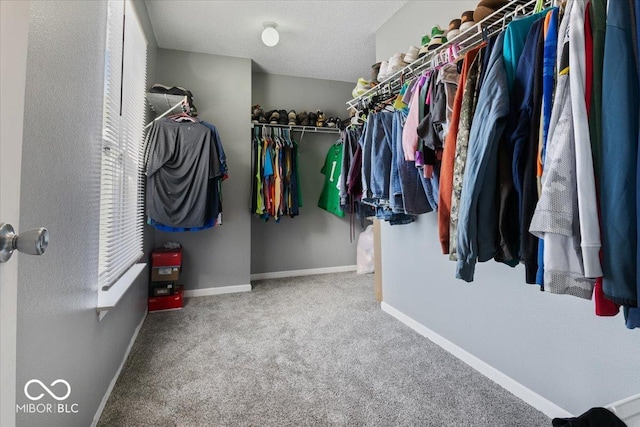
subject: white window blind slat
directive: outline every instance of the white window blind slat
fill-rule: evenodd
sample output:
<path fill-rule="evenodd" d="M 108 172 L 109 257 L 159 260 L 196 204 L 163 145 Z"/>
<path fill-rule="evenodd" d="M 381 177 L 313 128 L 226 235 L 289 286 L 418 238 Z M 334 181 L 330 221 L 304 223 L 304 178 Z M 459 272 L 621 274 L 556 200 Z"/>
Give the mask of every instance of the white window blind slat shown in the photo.
<path fill-rule="evenodd" d="M 147 45 L 142 28 L 130 3 L 122 0 L 108 0 L 107 48 L 105 70 L 105 91 L 102 148 L 100 227 L 100 243 L 98 269 L 99 285 L 101 289 L 110 287 L 141 257 L 144 219 L 143 205 L 144 199 L 144 185 L 142 165 L 144 137 Z"/>

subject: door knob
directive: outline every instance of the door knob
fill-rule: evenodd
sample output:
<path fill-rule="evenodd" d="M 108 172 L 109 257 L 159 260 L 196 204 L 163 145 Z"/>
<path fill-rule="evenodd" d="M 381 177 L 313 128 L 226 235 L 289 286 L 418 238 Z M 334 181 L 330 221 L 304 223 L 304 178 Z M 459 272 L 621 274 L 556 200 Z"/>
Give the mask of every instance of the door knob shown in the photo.
<path fill-rule="evenodd" d="M 11 257 L 14 250 L 24 253 L 34 255 L 42 255 L 46 250 L 48 246 L 49 238 L 48 232 L 45 228 L 41 228 L 25 231 L 17 235 L 10 224 L 0 223 L 0 263 L 8 261 Z"/>

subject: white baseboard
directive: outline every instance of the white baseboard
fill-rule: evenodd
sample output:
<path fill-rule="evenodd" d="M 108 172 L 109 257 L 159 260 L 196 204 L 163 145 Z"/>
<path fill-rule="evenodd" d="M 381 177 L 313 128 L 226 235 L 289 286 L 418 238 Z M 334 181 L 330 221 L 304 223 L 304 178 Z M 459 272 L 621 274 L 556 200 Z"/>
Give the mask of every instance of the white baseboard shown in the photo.
<path fill-rule="evenodd" d="M 638 394 L 613 403 L 606 407 L 613 412 L 629 427 L 640 427 L 640 394 Z"/>
<path fill-rule="evenodd" d="M 251 274 L 251 280 L 259 280 L 283 278 L 303 276 L 334 273 L 356 271 L 357 267 L 356 265 L 345 265 L 347 266 L 342 266 L 319 268 L 295 270 L 274 272 Z"/>
<path fill-rule="evenodd" d="M 126 361 L 131 350 L 136 340 L 139 333 L 149 311 L 145 310 L 145 312 L 141 320 L 137 326 L 131 338 L 128 346 L 123 357 L 122 361 L 111 382 L 95 414 L 92 422 L 91 427 L 95 427 L 99 421 L 100 418 L 108 400 L 118 379 Z"/>
<path fill-rule="evenodd" d="M 408 316 L 383 301 L 381 305 L 382 310 L 386 312 L 453 355 L 473 368 L 505 389 L 551 418 L 558 417 L 573 417 L 574 415 L 523 385 L 450 341 Z"/>
<path fill-rule="evenodd" d="M 251 284 L 245 284 L 243 285 L 239 285 L 216 287 L 206 288 L 202 289 L 186 290 L 184 292 L 184 297 L 188 298 L 195 297 L 200 297 L 233 293 L 248 292 L 252 290 Z"/>

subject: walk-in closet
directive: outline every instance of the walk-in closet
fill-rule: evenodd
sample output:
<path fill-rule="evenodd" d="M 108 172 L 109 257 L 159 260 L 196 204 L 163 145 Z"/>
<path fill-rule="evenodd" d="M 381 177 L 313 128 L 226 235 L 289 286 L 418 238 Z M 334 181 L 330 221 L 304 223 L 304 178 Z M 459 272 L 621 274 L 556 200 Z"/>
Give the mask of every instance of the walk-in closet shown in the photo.
<path fill-rule="evenodd" d="M 640 426 L 640 123 L 640 2 L 628 0 L 387 0 L 383 1 L 1 0 L 0 40 L 2 101 L 0 155 L 0 426 L 127 426 Z"/>

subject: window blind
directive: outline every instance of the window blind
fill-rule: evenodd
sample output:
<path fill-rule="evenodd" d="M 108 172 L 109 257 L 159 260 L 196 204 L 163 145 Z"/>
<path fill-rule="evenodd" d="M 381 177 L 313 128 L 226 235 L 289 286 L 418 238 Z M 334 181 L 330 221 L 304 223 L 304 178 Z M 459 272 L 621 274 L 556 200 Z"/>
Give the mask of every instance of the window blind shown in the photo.
<path fill-rule="evenodd" d="M 146 77 L 147 43 L 141 26 L 130 3 L 122 0 L 109 0 L 106 49 L 101 174 L 99 265 L 98 269 L 99 285 L 101 289 L 110 288 L 142 255 L 144 216 L 143 144 L 144 138 Z"/>

